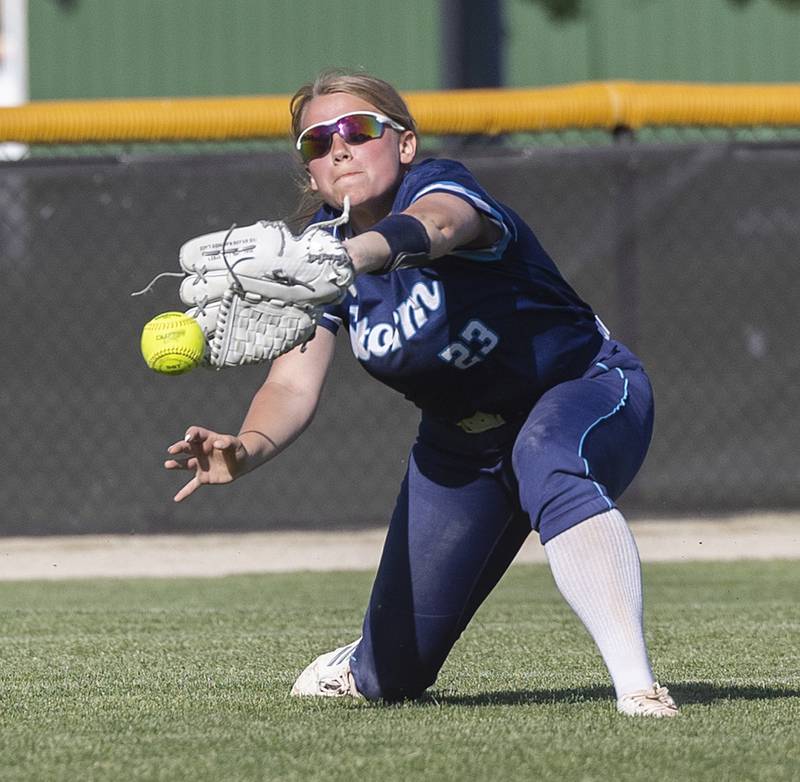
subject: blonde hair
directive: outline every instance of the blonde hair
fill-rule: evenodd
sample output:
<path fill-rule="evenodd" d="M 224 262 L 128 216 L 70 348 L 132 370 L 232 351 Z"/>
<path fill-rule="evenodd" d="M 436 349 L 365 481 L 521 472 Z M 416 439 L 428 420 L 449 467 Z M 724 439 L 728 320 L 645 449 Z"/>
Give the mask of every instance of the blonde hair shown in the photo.
<path fill-rule="evenodd" d="M 302 130 L 302 113 L 310 101 L 315 97 L 337 93 L 345 93 L 361 98 L 374 106 L 382 113 L 394 120 L 407 129 L 417 133 L 416 123 L 405 102 L 396 89 L 388 82 L 364 72 L 339 69 L 329 69 L 320 73 L 314 81 L 300 87 L 291 99 L 290 108 L 292 119 L 292 133 L 296 142 Z"/>
<path fill-rule="evenodd" d="M 365 100 L 381 112 L 417 135 L 417 125 L 404 100 L 396 89 L 390 83 L 365 72 L 334 68 L 322 71 L 315 80 L 300 87 L 293 96 L 290 103 L 292 135 L 295 142 L 302 131 L 302 115 L 311 100 L 318 96 L 339 93 L 345 93 Z M 310 189 L 308 178 L 305 172 L 299 182 L 301 193 L 299 206 L 291 220 L 292 224 L 305 225 L 322 204 L 322 198 Z"/>

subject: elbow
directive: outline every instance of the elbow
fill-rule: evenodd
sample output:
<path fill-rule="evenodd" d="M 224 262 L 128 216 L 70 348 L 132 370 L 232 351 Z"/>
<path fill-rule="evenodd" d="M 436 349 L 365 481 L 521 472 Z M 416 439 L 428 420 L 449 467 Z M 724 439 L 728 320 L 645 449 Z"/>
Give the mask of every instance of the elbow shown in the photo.
<path fill-rule="evenodd" d="M 475 219 L 460 223 L 447 219 L 442 215 L 415 215 L 423 224 L 428 234 L 431 244 L 430 258 L 435 259 L 448 254 L 457 248 L 469 244 L 478 237 L 480 230 L 480 218 L 475 212 Z"/>

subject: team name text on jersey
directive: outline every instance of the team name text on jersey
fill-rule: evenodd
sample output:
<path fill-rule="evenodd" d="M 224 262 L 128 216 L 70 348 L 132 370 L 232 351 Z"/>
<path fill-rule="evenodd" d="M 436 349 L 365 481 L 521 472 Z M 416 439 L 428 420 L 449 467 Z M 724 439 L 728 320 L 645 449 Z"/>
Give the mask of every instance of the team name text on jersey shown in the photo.
<path fill-rule="evenodd" d="M 393 323 L 381 322 L 370 325 L 367 318 L 358 318 L 358 303 L 350 306 L 350 326 L 349 330 L 353 352 L 359 360 L 366 361 L 372 356 L 380 357 L 400 349 L 406 341 L 410 339 L 422 329 L 428 321 L 430 314 L 438 310 L 442 303 L 442 297 L 439 281 L 431 280 L 429 284 L 421 280 L 413 285 L 409 294 L 392 312 Z"/>

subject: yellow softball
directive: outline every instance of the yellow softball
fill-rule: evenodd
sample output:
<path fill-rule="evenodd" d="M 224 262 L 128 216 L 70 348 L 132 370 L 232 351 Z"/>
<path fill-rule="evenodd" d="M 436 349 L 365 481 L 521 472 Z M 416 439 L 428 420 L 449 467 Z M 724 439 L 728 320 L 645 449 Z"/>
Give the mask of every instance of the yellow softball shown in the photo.
<path fill-rule="evenodd" d="M 147 366 L 159 373 L 174 375 L 186 372 L 197 366 L 202 360 L 205 349 L 205 337 L 199 324 L 195 319 L 181 312 L 165 312 L 153 318 L 144 326 L 141 337 L 141 351 Z"/>

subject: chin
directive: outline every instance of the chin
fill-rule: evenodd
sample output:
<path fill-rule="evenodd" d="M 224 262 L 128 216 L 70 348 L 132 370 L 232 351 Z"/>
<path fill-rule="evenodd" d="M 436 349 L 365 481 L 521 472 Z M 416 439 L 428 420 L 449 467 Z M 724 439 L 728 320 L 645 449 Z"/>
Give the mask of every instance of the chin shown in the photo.
<path fill-rule="evenodd" d="M 351 210 L 361 208 L 370 203 L 370 199 L 362 193 L 356 192 L 343 193 L 337 200 L 340 208 L 342 208 L 345 196 L 348 196 L 350 200 L 350 206 Z"/>

